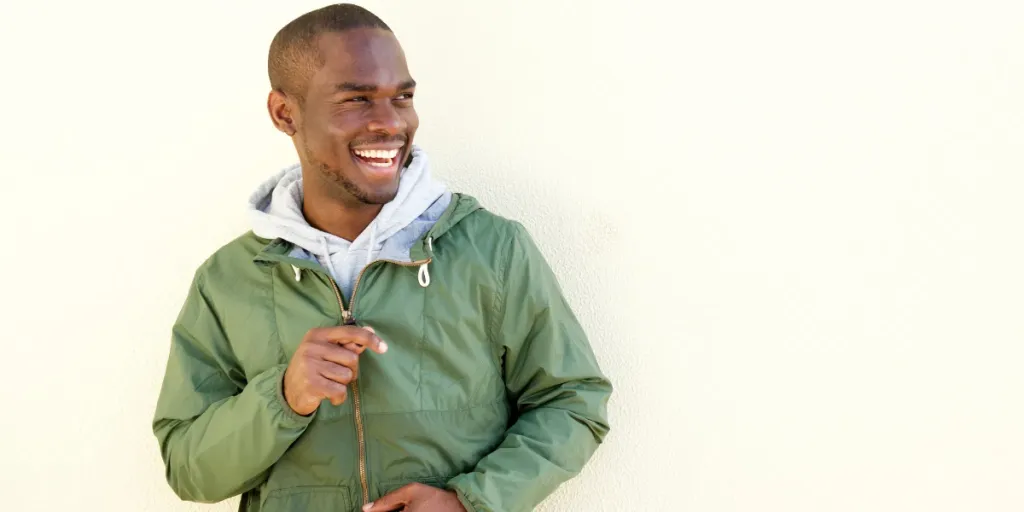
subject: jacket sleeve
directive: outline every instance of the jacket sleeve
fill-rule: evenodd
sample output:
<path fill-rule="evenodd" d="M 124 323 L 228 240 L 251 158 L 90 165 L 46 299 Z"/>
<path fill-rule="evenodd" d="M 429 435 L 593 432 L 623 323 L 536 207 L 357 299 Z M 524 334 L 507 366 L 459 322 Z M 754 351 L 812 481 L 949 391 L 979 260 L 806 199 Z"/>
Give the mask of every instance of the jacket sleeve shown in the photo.
<path fill-rule="evenodd" d="M 153 421 L 153 430 L 159 443 L 168 483 L 182 500 L 210 503 L 227 499 L 257 486 L 265 479 L 265 473 L 303 432 L 313 417 L 298 416 L 287 404 L 283 396 L 282 381 L 286 365 L 271 367 L 247 382 L 226 338 L 213 304 L 205 292 L 201 276 L 198 272 L 187 298 L 172 329 L 170 351 Z"/>
<path fill-rule="evenodd" d="M 578 474 L 608 433 L 607 404 L 613 386 L 602 374 L 585 334 L 565 299 L 554 274 L 529 235 L 519 223 L 514 223 L 514 234 L 502 287 L 500 313 L 496 316 L 493 333 L 504 352 L 503 369 L 507 395 L 516 408 L 516 418 L 498 447 L 479 461 L 473 471 L 454 477 L 447 485 L 459 495 L 461 503 L 471 512 L 511 512 L 532 510 L 561 484 Z"/>

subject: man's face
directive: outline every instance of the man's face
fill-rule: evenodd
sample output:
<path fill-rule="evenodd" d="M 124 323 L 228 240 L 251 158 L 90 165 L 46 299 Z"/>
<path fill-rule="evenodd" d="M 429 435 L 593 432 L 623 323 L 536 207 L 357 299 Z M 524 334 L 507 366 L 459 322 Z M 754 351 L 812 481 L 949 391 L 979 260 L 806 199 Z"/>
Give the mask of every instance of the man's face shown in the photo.
<path fill-rule="evenodd" d="M 378 29 L 355 29 L 343 32 L 323 34 L 319 39 L 319 49 L 325 64 L 311 77 L 297 128 L 296 142 L 307 163 L 329 181 L 341 187 L 346 195 L 363 204 L 385 204 L 397 195 L 400 171 L 409 156 L 414 135 L 418 127 L 418 119 L 412 100 L 415 84 L 410 75 L 402 49 L 392 33 Z"/>

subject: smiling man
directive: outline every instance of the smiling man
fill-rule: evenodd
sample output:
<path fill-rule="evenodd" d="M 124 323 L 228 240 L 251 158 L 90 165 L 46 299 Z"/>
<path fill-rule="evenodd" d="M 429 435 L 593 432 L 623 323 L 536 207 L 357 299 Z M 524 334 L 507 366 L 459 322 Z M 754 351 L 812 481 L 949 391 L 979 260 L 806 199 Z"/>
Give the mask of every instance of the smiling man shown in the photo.
<path fill-rule="evenodd" d="M 452 192 L 432 177 L 426 153 L 412 144 L 419 122 L 413 104 L 416 86 L 398 41 L 385 23 L 363 8 L 342 3 L 307 13 L 282 28 L 270 45 L 268 113 L 275 127 L 292 139 L 300 162 L 267 180 L 250 198 L 251 230 L 218 250 L 199 267 L 172 331 L 170 353 L 153 424 L 170 486 L 183 500 L 213 502 L 242 494 L 241 511 L 380 511 L 435 512 L 531 510 L 562 483 L 578 474 L 608 432 L 606 405 L 611 389 L 549 266 L 521 224 L 485 211 L 471 196 Z"/>

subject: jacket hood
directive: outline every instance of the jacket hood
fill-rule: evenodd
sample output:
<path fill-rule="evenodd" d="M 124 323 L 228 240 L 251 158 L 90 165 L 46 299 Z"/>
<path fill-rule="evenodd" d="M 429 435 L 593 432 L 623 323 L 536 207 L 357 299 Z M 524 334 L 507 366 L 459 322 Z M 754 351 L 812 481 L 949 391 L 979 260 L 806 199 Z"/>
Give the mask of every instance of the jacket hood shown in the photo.
<path fill-rule="evenodd" d="M 344 289 L 352 281 L 350 277 L 364 266 L 379 258 L 411 262 L 410 250 L 415 242 L 425 234 L 446 211 L 451 199 L 451 194 L 445 185 L 431 176 L 427 155 L 421 148 L 413 146 L 411 163 L 401 171 L 399 187 L 395 198 L 383 206 L 379 214 L 355 240 L 350 241 L 310 226 L 302 213 L 303 195 L 302 169 L 298 163 L 279 172 L 259 186 L 249 199 L 248 212 L 253 233 L 267 239 L 282 239 L 294 245 L 292 256 L 307 259 L 314 259 L 326 267 Z"/>

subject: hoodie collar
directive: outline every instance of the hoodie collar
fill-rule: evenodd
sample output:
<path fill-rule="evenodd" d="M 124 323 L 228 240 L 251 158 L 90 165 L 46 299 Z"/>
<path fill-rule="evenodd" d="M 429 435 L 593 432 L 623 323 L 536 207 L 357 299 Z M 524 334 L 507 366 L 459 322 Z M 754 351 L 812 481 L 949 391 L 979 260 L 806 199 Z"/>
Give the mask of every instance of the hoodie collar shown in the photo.
<path fill-rule="evenodd" d="M 296 164 L 282 170 L 260 185 L 250 197 L 248 204 L 248 212 L 254 234 L 265 239 L 283 239 L 312 254 L 329 258 L 331 254 L 356 248 L 366 248 L 371 255 L 375 248 L 410 224 L 447 191 L 445 185 L 432 178 L 426 153 L 414 144 L 411 163 L 402 170 L 398 191 L 395 198 L 384 206 L 371 224 L 352 242 L 310 226 L 302 213 L 303 194 L 301 165 Z"/>
<path fill-rule="evenodd" d="M 435 241 L 472 213 L 483 208 L 475 198 L 469 195 L 460 193 L 452 193 L 450 202 L 441 216 L 429 231 L 410 248 L 410 256 L 412 260 L 422 260 L 434 257 L 432 249 L 428 244 L 427 239 Z M 264 245 L 252 260 L 261 263 L 286 262 L 299 267 L 315 270 L 322 270 L 307 259 L 292 257 L 294 245 L 286 240 L 279 238 L 269 238 L 258 236 Z"/>

